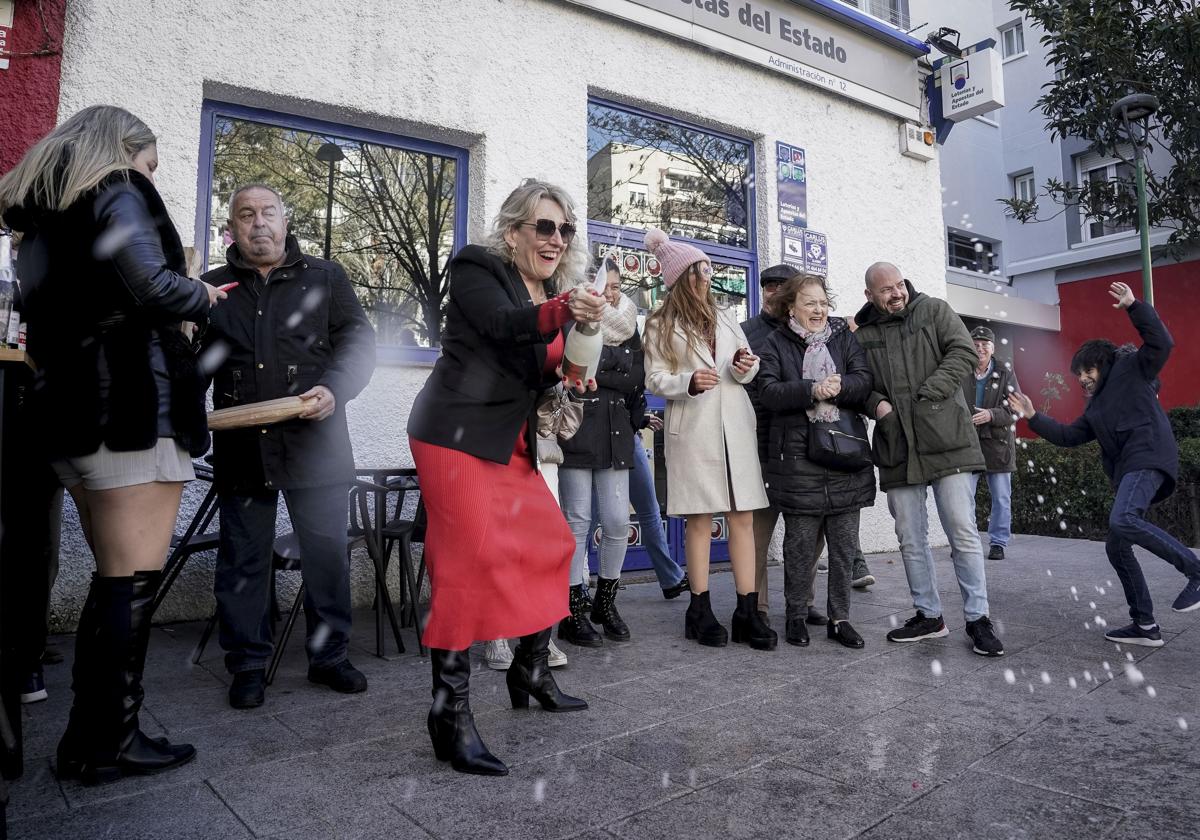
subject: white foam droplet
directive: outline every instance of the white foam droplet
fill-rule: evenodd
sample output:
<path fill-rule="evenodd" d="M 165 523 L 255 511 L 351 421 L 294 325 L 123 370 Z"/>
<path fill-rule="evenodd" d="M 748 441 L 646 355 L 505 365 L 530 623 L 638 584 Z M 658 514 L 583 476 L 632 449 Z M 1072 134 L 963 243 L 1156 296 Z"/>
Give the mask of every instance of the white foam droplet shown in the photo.
<path fill-rule="evenodd" d="M 1152 699 L 1156 698 L 1156 691 L 1153 686 L 1148 685 L 1145 690 L 1148 696 Z"/>
<path fill-rule="evenodd" d="M 931 661 L 931 671 L 934 676 L 940 677 L 943 673 L 943 669 L 942 665 L 939 660 L 935 659 Z"/>
<path fill-rule="evenodd" d="M 533 799 L 537 802 L 542 802 L 545 798 L 546 781 L 542 778 L 538 778 L 535 782 L 533 788 Z"/>
<path fill-rule="evenodd" d="M 1010 684 L 1014 684 L 1016 679 L 1014 672 L 1010 669 L 1005 669 L 1004 673 L 1003 675 L 1006 683 Z"/>
<path fill-rule="evenodd" d="M 1184 731 L 1187 731 L 1189 727 L 1187 720 L 1183 717 L 1179 717 L 1177 720 L 1177 724 L 1180 729 Z"/>
<path fill-rule="evenodd" d="M 1145 679 L 1144 675 L 1136 665 L 1132 663 L 1126 663 L 1124 669 L 1126 676 L 1132 684 L 1136 686 L 1144 683 Z"/>
<path fill-rule="evenodd" d="M 1051 677 L 1046 671 L 1042 671 L 1040 675 L 1041 682 L 1046 685 L 1048 685 L 1052 682 Z"/>
<path fill-rule="evenodd" d="M 1068 686 L 1072 689 L 1077 688 L 1077 680 L 1073 677 L 1068 677 Z"/>

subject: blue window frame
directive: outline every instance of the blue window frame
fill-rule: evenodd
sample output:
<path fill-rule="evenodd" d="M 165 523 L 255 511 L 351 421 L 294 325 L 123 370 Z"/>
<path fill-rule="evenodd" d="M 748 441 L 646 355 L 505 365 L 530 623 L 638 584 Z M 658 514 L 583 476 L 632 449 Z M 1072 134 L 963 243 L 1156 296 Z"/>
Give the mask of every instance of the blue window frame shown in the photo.
<path fill-rule="evenodd" d="M 434 313 L 445 304 L 448 281 L 444 266 L 466 242 L 469 164 L 467 150 L 381 131 L 271 110 L 205 100 L 202 110 L 201 138 L 195 244 L 208 268 L 210 253 L 221 254 L 221 208 L 226 181 L 243 171 L 217 155 L 217 140 L 227 141 L 231 130 L 238 129 L 292 151 L 274 170 L 264 165 L 261 146 L 253 146 L 257 154 L 243 170 L 277 186 L 291 206 L 293 230 L 309 253 L 321 254 L 326 223 L 327 165 L 335 168 L 334 211 L 328 216 L 334 230 L 343 232 L 344 251 L 334 250 L 332 256 L 346 267 L 380 335 L 379 360 L 384 363 L 433 362 L 439 353 L 435 329 L 440 333 L 440 317 L 433 326 Z M 319 143 L 334 143 L 345 153 L 341 164 L 319 164 L 312 153 Z M 374 219 L 372 203 L 387 201 L 396 220 L 384 231 Z M 389 190 L 377 187 L 384 176 L 397 186 Z M 411 249 L 412 239 L 426 239 Z M 410 248 L 402 254 L 392 248 Z"/>

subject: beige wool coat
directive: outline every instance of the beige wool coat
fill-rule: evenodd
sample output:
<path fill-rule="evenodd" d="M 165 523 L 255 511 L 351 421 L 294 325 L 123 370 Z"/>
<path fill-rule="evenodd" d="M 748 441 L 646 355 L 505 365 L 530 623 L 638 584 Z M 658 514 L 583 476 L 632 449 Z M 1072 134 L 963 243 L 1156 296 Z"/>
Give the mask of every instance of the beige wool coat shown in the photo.
<path fill-rule="evenodd" d="M 655 324 L 648 324 L 644 344 L 647 390 L 667 400 L 665 420 L 665 455 L 668 474 L 668 515 L 679 515 L 751 510 L 768 507 L 758 456 L 755 413 L 744 387 L 758 372 L 758 363 L 746 374 L 736 374 L 731 363 L 738 348 L 750 346 L 734 315 L 728 309 L 718 309 L 715 360 L 706 346 L 692 347 L 678 328 L 671 339 L 680 362 L 678 371 L 672 371 L 655 350 Z M 694 370 L 708 367 L 715 368 L 721 377 L 717 387 L 693 397 L 687 392 Z"/>

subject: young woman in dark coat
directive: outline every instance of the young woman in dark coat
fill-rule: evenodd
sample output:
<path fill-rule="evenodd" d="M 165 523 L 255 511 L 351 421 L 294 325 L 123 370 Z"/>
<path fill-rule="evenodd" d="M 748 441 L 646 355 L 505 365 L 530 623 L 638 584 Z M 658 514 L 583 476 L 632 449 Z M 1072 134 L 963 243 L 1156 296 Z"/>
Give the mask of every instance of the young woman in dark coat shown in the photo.
<path fill-rule="evenodd" d="M 158 163 L 155 134 L 133 114 L 112 106 L 93 106 L 78 112 L 36 144 L 0 182 L 0 216 L 22 235 L 17 269 L 26 308 L 30 353 L 39 366 L 31 403 L 40 443 L 74 502 L 98 567 L 78 621 L 73 678 L 74 704 L 57 755 L 57 775 L 93 784 L 170 769 L 194 758 L 195 748 L 142 734 L 138 714 L 143 701 L 142 674 L 149 640 L 151 617 L 185 482 L 194 478 L 191 459 L 208 449 L 203 383 L 180 322 L 201 320 L 225 292 L 186 276 L 182 245 L 153 182 Z"/>
<path fill-rule="evenodd" d="M 866 358 L 844 319 L 829 316 L 830 300 L 823 278 L 799 274 L 788 281 L 773 300 L 774 314 L 785 322 L 769 336 L 762 351 L 758 385 L 759 399 L 770 415 L 767 458 L 763 472 L 769 498 L 782 511 L 785 522 L 784 554 L 787 642 L 806 647 L 810 640 L 805 626 L 822 531 L 829 547 L 827 636 L 850 648 L 863 648 L 864 641 L 848 622 L 852 564 L 857 551 L 860 510 L 874 503 L 875 475 L 869 463 L 854 472 L 823 467 L 809 459 L 809 438 L 812 422 L 841 420 L 854 436 L 867 439 L 865 423 L 860 415 L 874 383 Z"/>

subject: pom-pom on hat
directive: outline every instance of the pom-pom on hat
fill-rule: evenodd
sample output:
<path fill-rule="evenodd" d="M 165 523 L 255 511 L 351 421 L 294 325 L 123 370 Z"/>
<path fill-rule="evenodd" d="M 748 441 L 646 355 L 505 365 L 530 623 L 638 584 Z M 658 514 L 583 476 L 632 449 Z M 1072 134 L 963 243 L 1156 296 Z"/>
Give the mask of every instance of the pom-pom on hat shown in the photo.
<path fill-rule="evenodd" d="M 695 246 L 678 242 L 672 242 L 664 231 L 652 227 L 645 234 L 645 247 L 656 257 L 659 262 L 665 287 L 669 290 L 691 265 L 698 262 L 711 262 L 710 258 Z"/>

